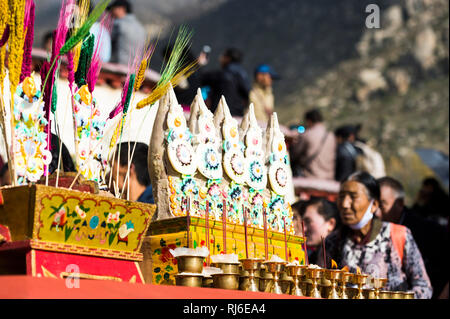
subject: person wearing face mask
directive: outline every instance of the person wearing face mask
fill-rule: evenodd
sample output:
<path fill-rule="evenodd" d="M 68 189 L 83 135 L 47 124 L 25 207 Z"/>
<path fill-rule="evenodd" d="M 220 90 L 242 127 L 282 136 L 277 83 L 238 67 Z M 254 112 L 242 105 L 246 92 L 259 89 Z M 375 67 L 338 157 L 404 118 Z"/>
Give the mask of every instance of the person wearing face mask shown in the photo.
<path fill-rule="evenodd" d="M 416 299 L 427 299 L 431 298 L 433 290 L 420 252 L 409 229 L 404 226 L 382 221 L 373 215 L 378 208 L 380 199 L 380 189 L 379 184 L 375 178 L 366 172 L 356 172 L 345 181 L 341 185 L 337 201 L 337 205 L 341 220 L 342 226 L 327 237 L 325 241 L 327 260 L 329 266 L 331 258 L 335 260 L 339 267 L 348 266 L 351 272 L 355 273 L 358 266 L 364 274 L 365 273 L 377 278 L 387 278 L 388 282 L 384 289 L 395 291 L 414 291 Z M 318 264 L 323 265 L 322 251 L 318 253 Z"/>
<path fill-rule="evenodd" d="M 307 240 L 306 244 L 307 244 L 308 259 L 311 264 L 317 264 L 318 255 L 317 254 L 322 243 L 322 238 L 326 238 L 336 227 L 338 222 L 338 214 L 335 204 L 321 197 L 313 197 L 305 203 L 300 213 L 304 224 L 304 229 Z"/>

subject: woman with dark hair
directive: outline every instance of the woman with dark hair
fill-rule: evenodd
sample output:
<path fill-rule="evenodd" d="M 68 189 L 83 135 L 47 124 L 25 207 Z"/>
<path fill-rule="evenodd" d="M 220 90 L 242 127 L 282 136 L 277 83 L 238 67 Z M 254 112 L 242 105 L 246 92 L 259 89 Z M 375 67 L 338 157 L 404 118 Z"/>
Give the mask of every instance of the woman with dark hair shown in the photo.
<path fill-rule="evenodd" d="M 386 289 L 394 291 L 414 291 L 416 298 L 429 299 L 432 295 L 432 288 L 419 250 L 413 238 L 409 229 L 404 226 L 382 221 L 373 215 L 379 206 L 380 191 L 377 179 L 365 172 L 356 172 L 341 184 L 337 204 L 342 223 L 341 227 L 326 238 L 327 266 L 333 258 L 340 267 L 347 265 L 351 272 L 355 272 L 358 266 L 364 274 L 365 273 L 377 278 L 388 278 Z M 322 253 L 318 253 L 318 264 L 323 265 Z"/>
<path fill-rule="evenodd" d="M 307 239 L 306 243 L 308 248 L 308 259 L 311 264 L 317 264 L 318 252 L 322 242 L 322 238 L 326 238 L 336 227 L 339 219 L 336 205 L 324 198 L 318 197 L 313 197 L 304 204 L 300 213 L 304 224 L 304 231 Z"/>

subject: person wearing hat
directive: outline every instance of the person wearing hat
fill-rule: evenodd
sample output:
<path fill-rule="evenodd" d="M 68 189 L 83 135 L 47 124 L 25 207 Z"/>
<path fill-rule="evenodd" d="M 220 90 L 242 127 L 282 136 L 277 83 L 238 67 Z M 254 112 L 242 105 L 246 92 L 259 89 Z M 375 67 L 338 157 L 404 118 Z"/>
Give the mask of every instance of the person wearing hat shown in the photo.
<path fill-rule="evenodd" d="M 135 50 L 141 46 L 145 42 L 147 35 L 143 26 L 132 12 L 132 7 L 128 0 L 114 0 L 108 8 L 114 20 L 111 35 L 111 57 L 110 62 L 124 65 L 128 65 L 130 61 L 135 55 Z"/>
<path fill-rule="evenodd" d="M 257 120 L 261 122 L 267 123 L 274 109 L 274 97 L 272 91 L 272 81 L 279 78 L 278 74 L 274 71 L 270 65 L 266 64 L 261 64 L 256 67 L 254 73 L 254 82 L 251 90 L 249 95 L 250 103 L 253 103 L 255 115 Z"/>

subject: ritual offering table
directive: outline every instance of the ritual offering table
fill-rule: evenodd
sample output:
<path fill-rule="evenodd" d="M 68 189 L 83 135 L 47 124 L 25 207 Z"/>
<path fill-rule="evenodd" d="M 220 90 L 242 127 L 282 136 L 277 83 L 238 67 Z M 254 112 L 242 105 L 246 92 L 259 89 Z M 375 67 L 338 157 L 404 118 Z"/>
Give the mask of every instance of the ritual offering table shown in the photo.
<path fill-rule="evenodd" d="M 190 222 L 188 227 L 188 217 L 179 217 L 170 219 L 157 221 L 150 224 L 148 235 L 145 240 L 147 244 L 143 247 L 144 261 L 144 268 L 151 268 L 151 272 L 144 272 L 145 282 L 156 284 L 176 285 L 175 277 L 178 272 L 177 261 L 170 253 L 170 249 L 187 246 L 195 248 L 205 246 L 209 249 L 210 255 L 225 253 L 223 249 L 224 237 L 226 242 L 227 252 L 237 254 L 240 260 L 246 258 L 245 232 L 244 225 L 228 223 L 226 227 L 226 236 L 223 236 L 223 226 L 222 221 L 210 219 L 208 227 L 205 218 L 190 217 Z M 248 258 L 265 259 L 264 233 L 262 229 L 247 227 Z M 268 259 L 273 255 L 285 256 L 285 234 L 275 231 L 267 231 L 267 241 Z M 304 252 L 302 248 L 304 238 L 288 234 L 287 239 L 287 246 L 289 258 L 295 260 L 304 261 Z M 209 244 L 206 239 L 209 232 Z"/>
<path fill-rule="evenodd" d="M 23 186 L 0 188 L 0 224 L 9 230 L 11 239 L 0 244 L 0 274 L 26 274 L 39 277 L 52 277 L 65 278 L 70 276 L 82 279 L 94 279 L 139 282 L 144 282 L 138 263 L 144 259 L 140 251 L 143 240 L 155 210 L 155 205 L 133 202 L 92 193 L 49 186 L 31 184 Z"/>

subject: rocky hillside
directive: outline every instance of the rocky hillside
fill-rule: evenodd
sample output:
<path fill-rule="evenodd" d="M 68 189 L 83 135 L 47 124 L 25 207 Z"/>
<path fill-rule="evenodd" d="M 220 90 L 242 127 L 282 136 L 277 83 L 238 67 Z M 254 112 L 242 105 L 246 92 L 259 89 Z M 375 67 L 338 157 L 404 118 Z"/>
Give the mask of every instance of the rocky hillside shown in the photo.
<path fill-rule="evenodd" d="M 291 1 L 275 0 L 264 2 L 255 0 L 239 1 L 231 0 L 209 13 L 190 22 L 196 31 L 195 45 L 210 44 L 214 49 L 213 61 L 225 47 L 234 46 L 243 49 L 246 54 L 244 64 L 250 72 L 256 64 L 265 61 L 273 65 L 283 78 L 275 84 L 276 108 L 282 123 L 289 124 L 301 122 L 304 111 L 313 107 L 321 107 L 331 128 L 348 123 L 363 123 L 363 134 L 386 158 L 388 173 L 404 181 L 410 197 L 417 189 L 422 177 L 432 173 L 420 161 L 413 151 L 417 147 L 437 148 L 449 154 L 449 5 L 447 0 L 405 0 L 379 1 L 345 0 Z M 366 16 L 365 7 L 371 3 L 379 4 L 381 14 L 381 29 L 368 29 L 365 25 Z"/>

